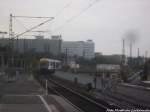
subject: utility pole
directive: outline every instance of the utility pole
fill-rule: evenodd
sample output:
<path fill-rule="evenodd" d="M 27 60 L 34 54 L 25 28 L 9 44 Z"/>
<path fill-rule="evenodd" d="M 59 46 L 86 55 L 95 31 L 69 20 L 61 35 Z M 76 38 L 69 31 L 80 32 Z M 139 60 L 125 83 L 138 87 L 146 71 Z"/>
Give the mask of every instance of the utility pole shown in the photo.
<path fill-rule="evenodd" d="M 24 57 L 23 55 L 24 65 L 24 69 L 26 73 L 26 65 L 27 64 L 26 60 L 27 62 L 26 58 L 27 60 L 26 53 L 26 48 L 25 37 L 23 40 L 23 53 Z"/>
<path fill-rule="evenodd" d="M 12 16 L 13 18 L 12 14 L 10 14 L 9 27 L 9 51 L 10 55 L 9 62 L 9 66 L 13 66 L 14 60 L 13 47 L 14 47 L 13 44 L 14 44 L 13 41 L 13 30 L 12 25 L 13 27 L 12 23 L 13 21 L 12 20 Z"/>
<path fill-rule="evenodd" d="M 65 59 L 67 65 L 68 59 L 68 49 L 66 47 L 66 53 L 65 51 L 66 55 L 65 58 L 66 56 L 66 61 Z"/>
<path fill-rule="evenodd" d="M 145 54 L 145 63 L 147 61 L 148 51 L 146 49 Z"/>
<path fill-rule="evenodd" d="M 46 94 L 47 97 L 48 93 L 48 83 L 46 78 L 45 84 Z"/>
<path fill-rule="evenodd" d="M 48 58 L 50 53 L 51 53 L 50 44 L 48 42 L 48 51 L 47 49 L 48 53 Z"/>
<path fill-rule="evenodd" d="M 10 13 L 9 28 L 9 48 L 8 52 L 10 55 L 9 54 L 9 59 L 8 63 L 10 67 L 13 67 L 14 65 L 14 61 L 15 63 L 14 58 L 14 39 L 18 38 L 26 33 L 30 32 L 39 27 L 53 20 L 55 18 L 53 17 L 40 17 L 26 16 L 15 16 L 11 14 Z M 46 19 L 48 19 L 34 26 L 29 29 L 28 29 L 25 31 L 19 34 L 15 35 L 13 35 L 13 18 L 22 18 L 37 19 L 44 19 L 42 18 Z M 23 45 L 24 47 L 24 51 L 26 51 L 26 44 L 24 40 L 24 45 Z M 25 66 L 25 61 L 23 62 L 24 64 Z M 19 47 L 17 46 L 19 45 L 15 46 L 15 47 Z M 47 32 L 49 31 L 44 31 Z M 18 39 L 17 40 L 18 42 Z"/>
<path fill-rule="evenodd" d="M 9 25 L 9 38 L 12 39 L 12 14 L 10 14 L 10 18 Z"/>
<path fill-rule="evenodd" d="M 18 43 L 19 40 L 17 36 L 16 47 L 17 54 L 19 51 L 19 41 Z"/>
<path fill-rule="evenodd" d="M 137 63 L 139 66 L 140 62 L 140 51 L 138 47 L 137 52 Z"/>

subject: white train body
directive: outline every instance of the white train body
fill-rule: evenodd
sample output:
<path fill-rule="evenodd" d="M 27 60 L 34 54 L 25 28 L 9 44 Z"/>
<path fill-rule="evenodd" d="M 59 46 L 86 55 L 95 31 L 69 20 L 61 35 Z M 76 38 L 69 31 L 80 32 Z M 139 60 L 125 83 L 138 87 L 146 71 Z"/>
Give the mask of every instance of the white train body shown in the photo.
<path fill-rule="evenodd" d="M 53 59 L 45 58 L 41 58 L 39 63 L 39 67 L 40 73 L 54 73 L 56 70 L 61 69 L 61 61 Z"/>

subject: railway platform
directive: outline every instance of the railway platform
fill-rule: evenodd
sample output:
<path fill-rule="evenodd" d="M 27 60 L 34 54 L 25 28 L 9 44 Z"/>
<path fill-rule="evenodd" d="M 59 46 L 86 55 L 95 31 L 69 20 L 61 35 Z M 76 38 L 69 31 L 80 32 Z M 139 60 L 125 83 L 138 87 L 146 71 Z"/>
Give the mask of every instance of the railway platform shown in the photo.
<path fill-rule="evenodd" d="M 23 74 L 16 79 L 18 80 L 8 81 L 4 80 L 0 82 L 0 112 L 78 112 L 78 110 L 62 98 L 61 97 L 56 95 L 52 95 L 50 92 L 49 95 L 45 95 L 45 91 L 37 81 L 33 78 L 29 78 L 26 74 Z M 3 79 L 5 79 L 4 76 Z"/>

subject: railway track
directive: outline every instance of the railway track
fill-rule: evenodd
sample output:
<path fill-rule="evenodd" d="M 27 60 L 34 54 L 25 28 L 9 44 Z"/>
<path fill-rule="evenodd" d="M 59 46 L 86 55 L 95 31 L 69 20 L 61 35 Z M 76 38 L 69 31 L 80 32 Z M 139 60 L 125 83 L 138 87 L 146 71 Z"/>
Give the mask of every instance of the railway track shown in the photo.
<path fill-rule="evenodd" d="M 41 77 L 36 77 L 36 79 L 40 82 L 42 86 L 45 86 L 45 80 L 48 80 L 48 92 L 56 94 L 62 97 L 68 102 L 80 111 L 83 112 L 103 112 L 107 110 L 108 109 L 116 109 L 120 108 L 118 106 L 110 105 L 106 103 L 101 101 L 97 102 L 88 97 L 70 89 L 71 88 L 66 88 L 65 86 L 61 85 L 55 81 L 49 78 L 50 77 L 39 76 Z"/>
<path fill-rule="evenodd" d="M 141 104 L 143 103 L 138 101 L 140 100 L 134 99 L 131 97 L 120 94 L 120 96 L 116 96 L 109 94 L 107 94 L 107 96 L 118 101 L 121 101 L 127 104 L 127 106 L 129 106 L 135 109 L 138 109 L 136 108 L 141 109 L 150 109 L 149 104 L 147 105 L 145 104 Z M 134 100 L 134 101 L 133 102 L 133 100 Z"/>
<path fill-rule="evenodd" d="M 150 109 L 150 104 L 141 100 L 139 100 L 135 98 L 124 95 L 120 93 L 114 93 L 116 94 L 112 93 L 114 94 L 107 92 L 106 91 L 105 96 L 104 93 L 102 93 L 103 95 L 100 95 L 101 98 L 102 96 L 102 98 L 103 99 L 99 99 L 96 94 L 96 96 L 92 95 L 94 96 L 89 95 L 88 97 L 92 98 L 93 99 L 97 102 L 102 102 L 99 100 L 108 100 L 109 103 L 110 101 L 110 103 L 119 105 L 119 107 L 131 109 Z M 53 77 L 57 82 L 62 83 L 66 86 L 68 87 L 72 87 L 71 88 L 73 87 L 69 86 L 69 82 L 70 84 L 72 83 L 68 81 L 67 83 L 64 79 L 61 79 L 57 77 Z M 86 95 L 86 93 L 84 92 L 82 93 Z M 106 98 L 103 98 L 103 96 L 104 97 Z M 76 86 L 75 84 L 74 86 Z M 74 87 L 73 89 L 75 89 Z"/>

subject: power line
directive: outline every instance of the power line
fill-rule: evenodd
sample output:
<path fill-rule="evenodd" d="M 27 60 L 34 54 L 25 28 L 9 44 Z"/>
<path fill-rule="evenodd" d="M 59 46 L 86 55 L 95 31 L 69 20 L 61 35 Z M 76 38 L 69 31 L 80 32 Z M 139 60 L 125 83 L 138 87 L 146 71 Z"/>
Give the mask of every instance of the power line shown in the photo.
<path fill-rule="evenodd" d="M 30 31 L 33 32 L 52 32 L 49 30 L 42 30 L 44 31 L 40 30 L 42 31 L 38 30 L 40 31 Z"/>
<path fill-rule="evenodd" d="M 21 23 L 23 22 L 20 22 L 17 18 L 14 19 L 26 30 L 28 30 L 27 27 L 26 28 L 24 24 Z"/>
<path fill-rule="evenodd" d="M 34 29 L 39 28 L 37 27 L 41 26 L 46 23 L 52 20 L 53 19 L 54 19 L 52 16 L 51 18 L 35 26 L 19 34 L 14 37 L 18 37 L 24 34 L 33 30 Z"/>
<path fill-rule="evenodd" d="M 66 3 L 62 9 L 58 11 L 54 17 L 55 19 L 56 20 L 59 15 L 67 8 L 72 4 L 73 0 L 69 1 L 71 2 Z M 53 24 L 52 22 L 51 25 Z"/>
<path fill-rule="evenodd" d="M 4 31 L 0 31 L 0 34 L 6 34 L 8 33 Z"/>
<path fill-rule="evenodd" d="M 54 29 L 52 33 L 54 33 L 54 32 L 59 30 L 64 27 L 67 23 L 69 23 L 81 15 L 94 5 L 101 0 L 95 0 L 91 3 L 80 12 L 74 16 L 73 15 L 70 19 L 66 20 L 66 22 L 60 26 L 55 29 Z"/>
<path fill-rule="evenodd" d="M 20 18 L 36 18 L 40 19 L 47 18 L 52 18 L 50 17 L 41 17 L 29 16 L 11 16 L 13 17 L 17 18 L 15 17 Z"/>
<path fill-rule="evenodd" d="M 13 16 L 11 13 L 10 18 L 10 31 L 11 33 L 9 34 L 12 34 L 12 18 L 15 18 L 15 19 L 19 24 L 23 26 L 26 31 L 24 31 L 24 32 L 19 34 L 13 37 L 15 38 L 20 36 L 24 34 L 25 33 L 29 32 L 36 28 L 37 28 L 42 25 L 52 20 L 53 19 L 55 18 L 53 17 L 42 17 L 28 16 Z M 17 19 L 16 18 L 23 18 L 36 19 L 44 19 L 49 18 L 49 19 L 33 27 L 29 29 L 28 29 Z M 12 36 L 11 35 L 11 37 L 12 37 Z"/>
<path fill-rule="evenodd" d="M 26 28 L 25 25 L 21 23 L 23 22 L 21 22 L 16 18 L 14 19 L 26 30 L 28 30 L 27 26 Z M 29 31 L 33 33 L 34 32 L 42 33 L 51 32 L 50 30 L 46 30 L 42 31 Z"/>
<path fill-rule="evenodd" d="M 58 11 L 54 17 L 56 18 L 58 16 L 67 8 L 72 4 L 73 0 L 72 0 L 64 6 L 60 11 Z"/>

